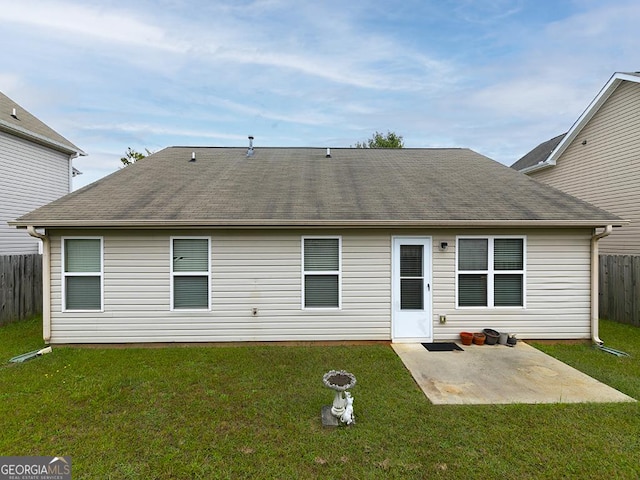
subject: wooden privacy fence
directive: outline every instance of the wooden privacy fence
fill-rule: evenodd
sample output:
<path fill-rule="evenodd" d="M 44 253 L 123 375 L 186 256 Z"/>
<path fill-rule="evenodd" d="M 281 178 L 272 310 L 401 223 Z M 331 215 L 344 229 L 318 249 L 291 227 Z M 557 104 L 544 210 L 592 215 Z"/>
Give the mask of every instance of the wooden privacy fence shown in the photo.
<path fill-rule="evenodd" d="M 599 318 L 605 318 L 619 322 L 640 326 L 640 255 L 599 255 Z"/>
<path fill-rule="evenodd" d="M 14 255 L 0 256 L 0 325 L 16 320 L 27 318 L 42 313 L 42 300 L 43 296 L 42 281 L 42 256 L 38 254 L 30 255 Z"/>

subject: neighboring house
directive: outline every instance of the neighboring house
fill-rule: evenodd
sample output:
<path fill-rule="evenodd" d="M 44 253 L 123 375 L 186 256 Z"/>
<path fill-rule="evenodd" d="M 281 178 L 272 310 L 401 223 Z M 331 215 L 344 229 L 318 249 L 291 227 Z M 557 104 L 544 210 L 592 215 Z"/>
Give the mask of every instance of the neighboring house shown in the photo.
<path fill-rule="evenodd" d="M 46 125 L 9 98 L 0 92 L 0 255 L 38 253 L 39 241 L 23 232 L 8 226 L 7 222 L 36 208 L 46 204 L 70 192 L 72 177 L 81 173 L 72 166 L 72 159 L 80 155 L 86 155 L 83 151 Z"/>
<path fill-rule="evenodd" d="M 622 223 L 617 217 L 467 149 L 341 149 L 293 148 L 208 148 L 172 146 L 11 222 L 16 227 L 45 229 L 45 287 L 44 339 L 51 343 L 385 340 L 397 342 L 455 339 L 463 330 L 478 331 L 488 327 L 517 334 L 520 338 L 574 339 L 597 338 L 597 237 L 594 229 Z"/>
<path fill-rule="evenodd" d="M 600 252 L 607 254 L 640 254 L 640 73 L 615 73 L 568 132 L 540 145 L 513 164 L 512 168 L 590 203 L 613 213 L 630 222 L 626 226 L 600 242 Z"/>

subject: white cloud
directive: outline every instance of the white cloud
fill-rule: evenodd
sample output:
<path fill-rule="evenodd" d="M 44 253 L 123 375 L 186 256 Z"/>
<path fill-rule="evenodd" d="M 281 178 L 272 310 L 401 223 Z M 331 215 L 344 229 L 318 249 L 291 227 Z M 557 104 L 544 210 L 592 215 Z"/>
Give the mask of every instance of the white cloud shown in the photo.
<path fill-rule="evenodd" d="M 523 7 L 522 0 L 484 0 L 481 2 L 474 0 L 460 0 L 456 2 L 457 6 L 454 10 L 455 14 L 467 22 L 481 24 L 491 24 L 512 16 L 521 11 Z"/>
<path fill-rule="evenodd" d="M 211 15 L 219 15 L 213 18 L 189 19 L 129 9 L 80 5 L 71 1 L 35 2 L 31 0 L 21 0 L 0 8 L 0 22 L 25 25 L 64 34 L 69 42 L 77 43 L 77 35 L 84 37 L 83 43 L 91 39 L 116 46 L 144 48 L 183 55 L 182 60 L 150 57 L 168 69 L 175 69 L 174 62 L 179 65 L 186 60 L 204 62 L 226 68 L 233 63 L 261 68 L 283 69 L 319 79 L 361 88 L 380 90 L 416 90 L 441 84 L 442 76 L 452 70 L 448 63 L 407 48 L 389 37 L 383 37 L 356 27 L 356 18 L 345 16 L 340 20 L 333 19 L 329 27 L 324 19 L 328 12 L 295 4 L 296 18 L 301 23 L 288 31 L 279 32 L 277 23 L 260 24 L 252 21 L 258 11 L 281 11 L 288 7 L 280 2 L 260 2 L 244 9 L 241 15 L 237 10 L 218 7 Z M 122 55 L 128 63 L 143 64 L 151 59 L 123 50 Z M 119 53 L 110 50 L 110 55 Z"/>
<path fill-rule="evenodd" d="M 0 83 L 3 92 L 16 91 L 20 86 L 22 82 L 19 76 L 15 74 L 7 73 L 0 73 Z"/>
<path fill-rule="evenodd" d="M 243 135 L 237 135 L 207 130 L 193 130 L 178 128 L 165 127 L 156 125 L 148 124 L 115 123 L 113 124 L 102 124 L 84 125 L 80 127 L 81 130 L 90 131 L 113 132 L 119 132 L 152 135 L 159 135 L 173 138 L 182 137 L 235 140 L 243 140 L 247 137 Z"/>
<path fill-rule="evenodd" d="M 73 166 L 82 172 L 82 174 L 73 178 L 71 183 L 74 191 L 116 171 L 122 165 L 119 160 L 124 154 L 124 150 L 120 153 L 113 153 L 95 150 L 88 157 L 80 157 L 73 160 Z"/>
<path fill-rule="evenodd" d="M 617 2 L 588 2 L 577 5 L 581 9 L 535 30 L 523 30 L 518 38 L 506 37 L 503 42 L 513 41 L 518 48 L 492 59 L 480 67 L 481 76 L 476 72 L 449 97 L 449 105 L 453 105 L 467 116 L 469 126 L 476 125 L 463 136 L 456 137 L 465 145 L 475 146 L 483 153 L 509 164 L 541 142 L 568 130 L 601 89 L 614 71 L 639 69 L 640 63 L 640 38 L 637 34 L 636 18 L 640 18 L 640 4 L 624 0 Z M 512 28 L 496 34 L 513 35 Z"/>
<path fill-rule="evenodd" d="M 400 5 L 368 0 L 307 2 L 287 0 L 224 1 L 164 0 L 147 2 L 58 0 L 50 1 L 4 1 L 0 13 L 0 27 L 12 32 L 8 49 L 0 50 L 0 87 L 24 94 L 25 106 L 37 105 L 31 111 L 92 155 L 82 164 L 118 166 L 118 158 L 127 146 L 156 149 L 179 142 L 245 145 L 249 132 L 263 145 L 351 145 L 377 131 L 391 130 L 403 135 L 408 146 L 468 146 L 508 164 L 543 140 L 568 129 L 615 70 L 637 70 L 640 65 L 640 40 L 635 23 L 640 16 L 640 4 L 626 0 L 575 0 L 550 9 L 518 0 L 450 0 L 407 0 Z"/>
<path fill-rule="evenodd" d="M 91 8 L 86 6 L 70 2 L 43 2 L 28 0 L 22 0 L 18 2 L 5 3 L 0 10 L 0 21 L 17 23 L 33 27 L 57 30 L 67 35 L 82 35 L 110 42 L 155 48 L 176 52 L 183 52 L 186 47 L 169 38 L 163 29 L 140 20 L 132 13 L 124 9 Z"/>
<path fill-rule="evenodd" d="M 636 34 L 637 26 L 637 20 L 640 15 L 640 4 L 635 1 L 623 0 L 615 2 L 597 2 L 584 4 L 585 10 L 566 19 L 553 22 L 549 25 L 548 32 L 552 37 L 571 39 L 575 42 L 579 40 L 590 40 L 592 46 L 610 44 L 613 40 L 622 47 L 622 41 L 632 41 L 635 45 L 640 42 Z M 584 45 L 574 43 L 574 47 L 584 47 Z"/>
<path fill-rule="evenodd" d="M 542 118 L 554 115 L 561 115 L 572 114 L 579 110 L 584 104 L 584 98 L 569 84 L 565 82 L 555 82 L 551 79 L 543 79 L 533 74 L 530 78 L 511 78 L 501 82 L 493 83 L 485 88 L 471 93 L 468 99 L 468 105 L 476 109 L 484 111 L 488 114 L 495 112 L 501 115 L 508 115 L 515 118 Z"/>

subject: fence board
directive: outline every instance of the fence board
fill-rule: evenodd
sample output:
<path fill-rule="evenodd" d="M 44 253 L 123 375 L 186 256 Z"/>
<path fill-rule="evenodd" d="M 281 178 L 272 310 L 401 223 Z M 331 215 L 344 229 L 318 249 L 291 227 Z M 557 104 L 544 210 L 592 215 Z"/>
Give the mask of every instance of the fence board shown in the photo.
<path fill-rule="evenodd" d="M 42 313 L 42 256 L 38 254 L 31 255 L 14 255 L 0 256 L 0 326 L 12 321 L 31 317 Z"/>
<path fill-rule="evenodd" d="M 620 322 L 640 326 L 640 255 L 599 255 L 599 318 L 606 318 Z"/>

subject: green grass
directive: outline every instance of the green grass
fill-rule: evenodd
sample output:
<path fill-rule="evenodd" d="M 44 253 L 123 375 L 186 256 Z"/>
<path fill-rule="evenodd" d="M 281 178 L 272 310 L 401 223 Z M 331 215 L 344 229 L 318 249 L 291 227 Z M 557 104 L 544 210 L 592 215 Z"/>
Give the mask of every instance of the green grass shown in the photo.
<path fill-rule="evenodd" d="M 10 357 L 41 347 L 39 320 L 33 320 L 0 327 L 0 455 L 71 455 L 74 479 L 127 478 L 346 478 L 355 479 L 378 478 L 637 478 L 640 461 L 640 407 L 636 404 L 595 404 L 476 406 L 434 406 L 428 402 L 392 350 L 388 346 L 310 347 L 288 346 L 125 349 L 85 348 L 55 348 L 52 354 L 20 364 L 5 364 Z M 603 321 L 602 334 L 608 345 L 634 354 L 632 359 L 617 358 L 582 345 L 540 347 L 635 397 L 640 397 L 640 330 Z M 345 368 L 357 375 L 358 383 L 353 391 L 357 425 L 333 429 L 321 427 L 320 408 L 331 401 L 331 392 L 322 385 L 322 374 L 333 368 Z"/>
<path fill-rule="evenodd" d="M 590 344 L 570 345 L 543 345 L 532 343 L 535 347 L 545 352 L 636 399 L 640 399 L 640 328 L 605 320 L 600 320 L 600 338 L 605 342 L 605 346 L 628 353 L 632 357 L 620 357 L 594 349 Z"/>

